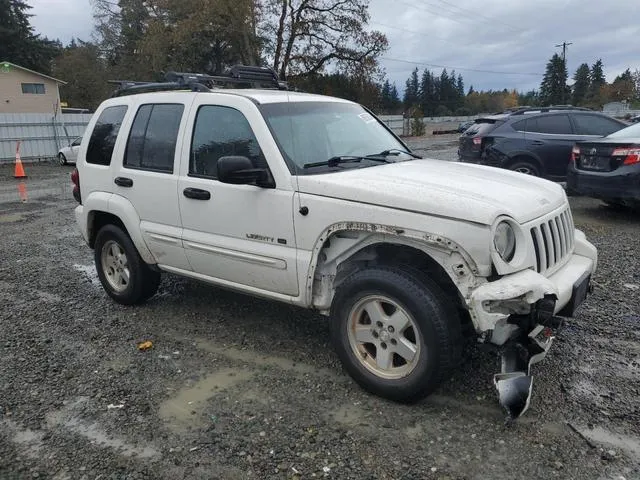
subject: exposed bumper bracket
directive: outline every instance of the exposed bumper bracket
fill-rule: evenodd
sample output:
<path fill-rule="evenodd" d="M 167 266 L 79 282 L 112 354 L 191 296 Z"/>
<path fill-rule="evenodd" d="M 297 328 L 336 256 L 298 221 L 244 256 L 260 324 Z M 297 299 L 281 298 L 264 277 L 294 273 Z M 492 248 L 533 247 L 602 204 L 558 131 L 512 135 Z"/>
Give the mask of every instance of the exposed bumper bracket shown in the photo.
<path fill-rule="evenodd" d="M 531 366 L 539 362 L 545 357 L 555 338 L 550 328 L 538 324 L 527 337 L 507 343 L 502 350 L 501 373 L 494 374 L 494 384 L 497 390 L 500 404 L 506 410 L 509 420 L 515 420 L 528 410 L 530 403 L 533 381 L 531 374 Z"/>

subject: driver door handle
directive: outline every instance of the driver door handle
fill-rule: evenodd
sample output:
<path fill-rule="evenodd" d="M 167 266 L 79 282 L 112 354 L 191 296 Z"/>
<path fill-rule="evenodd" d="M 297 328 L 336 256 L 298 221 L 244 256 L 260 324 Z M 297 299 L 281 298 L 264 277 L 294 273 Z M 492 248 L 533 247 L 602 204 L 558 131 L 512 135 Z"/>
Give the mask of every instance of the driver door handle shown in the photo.
<path fill-rule="evenodd" d="M 198 200 L 210 200 L 211 196 L 210 192 L 206 190 L 196 188 L 188 187 L 183 190 L 183 195 L 188 198 Z"/>
<path fill-rule="evenodd" d="M 114 179 L 114 183 L 119 186 L 124 187 L 132 187 L 133 185 L 133 180 L 129 178 L 123 177 L 117 177 Z"/>

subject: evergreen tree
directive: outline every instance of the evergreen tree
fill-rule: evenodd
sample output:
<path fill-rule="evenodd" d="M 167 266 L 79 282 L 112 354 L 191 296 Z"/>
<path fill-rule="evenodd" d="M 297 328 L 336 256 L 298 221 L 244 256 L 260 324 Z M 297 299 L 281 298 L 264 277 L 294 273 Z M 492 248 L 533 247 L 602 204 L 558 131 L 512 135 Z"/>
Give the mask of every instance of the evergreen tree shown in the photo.
<path fill-rule="evenodd" d="M 633 75 L 628 67 L 623 73 L 619 75 L 615 78 L 614 83 L 619 82 L 634 82 Z"/>
<path fill-rule="evenodd" d="M 434 106 L 434 101 L 433 76 L 429 70 L 425 69 L 422 75 L 420 87 L 420 99 L 423 111 L 425 115 L 430 116 L 433 114 Z"/>
<path fill-rule="evenodd" d="M 404 107 L 408 109 L 418 105 L 419 101 L 419 87 L 418 72 L 418 68 L 416 67 L 407 80 L 405 89 L 403 103 L 404 101 Z"/>
<path fill-rule="evenodd" d="M 439 97 L 439 106 L 443 106 L 448 109 L 450 109 L 451 95 L 451 88 L 450 79 L 446 68 L 444 68 L 441 73 L 439 81 L 440 86 Z M 441 107 L 438 111 L 444 111 Z"/>
<path fill-rule="evenodd" d="M 22 0 L 0 0 L 0 61 L 8 61 L 26 68 L 50 75 L 51 69 L 51 61 L 59 52 L 61 48 L 60 42 L 47 39 L 35 34 L 29 20 L 30 15 L 28 11 L 31 7 Z"/>
<path fill-rule="evenodd" d="M 393 103 L 394 109 L 398 109 L 401 104 L 401 103 L 396 85 L 395 86 L 395 82 L 391 87 L 390 97 Z"/>
<path fill-rule="evenodd" d="M 465 95 L 464 90 L 464 83 L 461 73 L 457 77 L 455 88 L 455 99 L 456 97 L 455 105 L 456 109 L 461 109 L 464 105 L 464 99 Z"/>
<path fill-rule="evenodd" d="M 468 95 L 473 95 L 471 94 L 475 93 L 473 86 L 474 85 L 471 85 L 467 94 Z"/>
<path fill-rule="evenodd" d="M 541 100 L 543 105 L 563 104 L 568 98 L 568 88 L 566 84 L 567 80 L 567 72 L 566 67 L 562 59 L 558 54 L 554 54 L 547 64 L 546 71 L 541 84 L 540 91 Z"/>
<path fill-rule="evenodd" d="M 592 66 L 590 72 L 589 78 L 590 82 L 588 97 L 591 102 L 600 103 L 601 101 L 601 90 L 604 85 L 606 85 L 606 81 L 605 76 L 603 70 L 603 63 L 601 59 L 598 59 Z"/>
<path fill-rule="evenodd" d="M 574 81 L 572 99 L 572 103 L 574 106 L 578 106 L 582 104 L 586 97 L 590 87 L 590 72 L 588 64 L 583 63 L 577 69 L 573 77 Z"/>

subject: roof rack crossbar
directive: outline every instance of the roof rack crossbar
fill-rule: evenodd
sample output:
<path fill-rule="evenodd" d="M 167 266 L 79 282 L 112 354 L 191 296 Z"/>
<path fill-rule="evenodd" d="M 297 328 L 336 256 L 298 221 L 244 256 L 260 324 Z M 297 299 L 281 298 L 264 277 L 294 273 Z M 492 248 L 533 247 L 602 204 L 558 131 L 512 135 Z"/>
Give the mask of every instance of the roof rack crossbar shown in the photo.
<path fill-rule="evenodd" d="M 556 106 L 538 107 L 533 107 L 518 109 L 509 113 L 512 115 L 523 115 L 530 112 L 541 112 L 541 113 L 553 111 L 571 110 L 584 111 L 592 111 L 591 109 L 583 107 L 577 107 L 566 105 L 560 105 Z"/>
<path fill-rule="evenodd" d="M 138 93 L 167 90 L 177 90 L 189 88 L 195 91 L 209 91 L 215 88 L 222 88 L 230 85 L 272 89 L 289 90 L 287 83 L 279 80 L 275 70 L 269 67 L 261 67 L 237 65 L 230 68 L 225 74 L 217 75 L 210 75 L 198 73 L 180 72 L 170 71 L 165 73 L 165 82 L 141 82 L 125 80 L 113 80 L 108 82 L 117 84 L 120 88 L 111 96 L 119 96 Z"/>

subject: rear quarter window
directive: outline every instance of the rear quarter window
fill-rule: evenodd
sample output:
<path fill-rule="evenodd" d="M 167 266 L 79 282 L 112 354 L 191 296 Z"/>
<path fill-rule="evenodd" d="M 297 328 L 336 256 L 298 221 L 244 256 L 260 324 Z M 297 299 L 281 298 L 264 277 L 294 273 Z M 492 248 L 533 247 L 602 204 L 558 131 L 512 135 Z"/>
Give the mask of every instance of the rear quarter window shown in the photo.
<path fill-rule="evenodd" d="M 471 125 L 464 133 L 465 136 L 483 136 L 488 134 L 499 126 L 500 123 L 496 122 L 481 122 Z"/>
<path fill-rule="evenodd" d="M 623 128 L 624 126 L 616 121 L 607 117 L 599 115 L 591 115 L 575 114 L 573 118 L 576 129 L 576 134 L 583 135 L 605 136 L 615 132 Z"/>
<path fill-rule="evenodd" d="M 86 162 L 90 164 L 102 165 L 106 166 L 110 165 L 112 155 L 116 140 L 124 117 L 127 111 L 127 105 L 116 106 L 108 107 L 103 110 L 95 124 L 88 144 L 86 156 Z"/>

